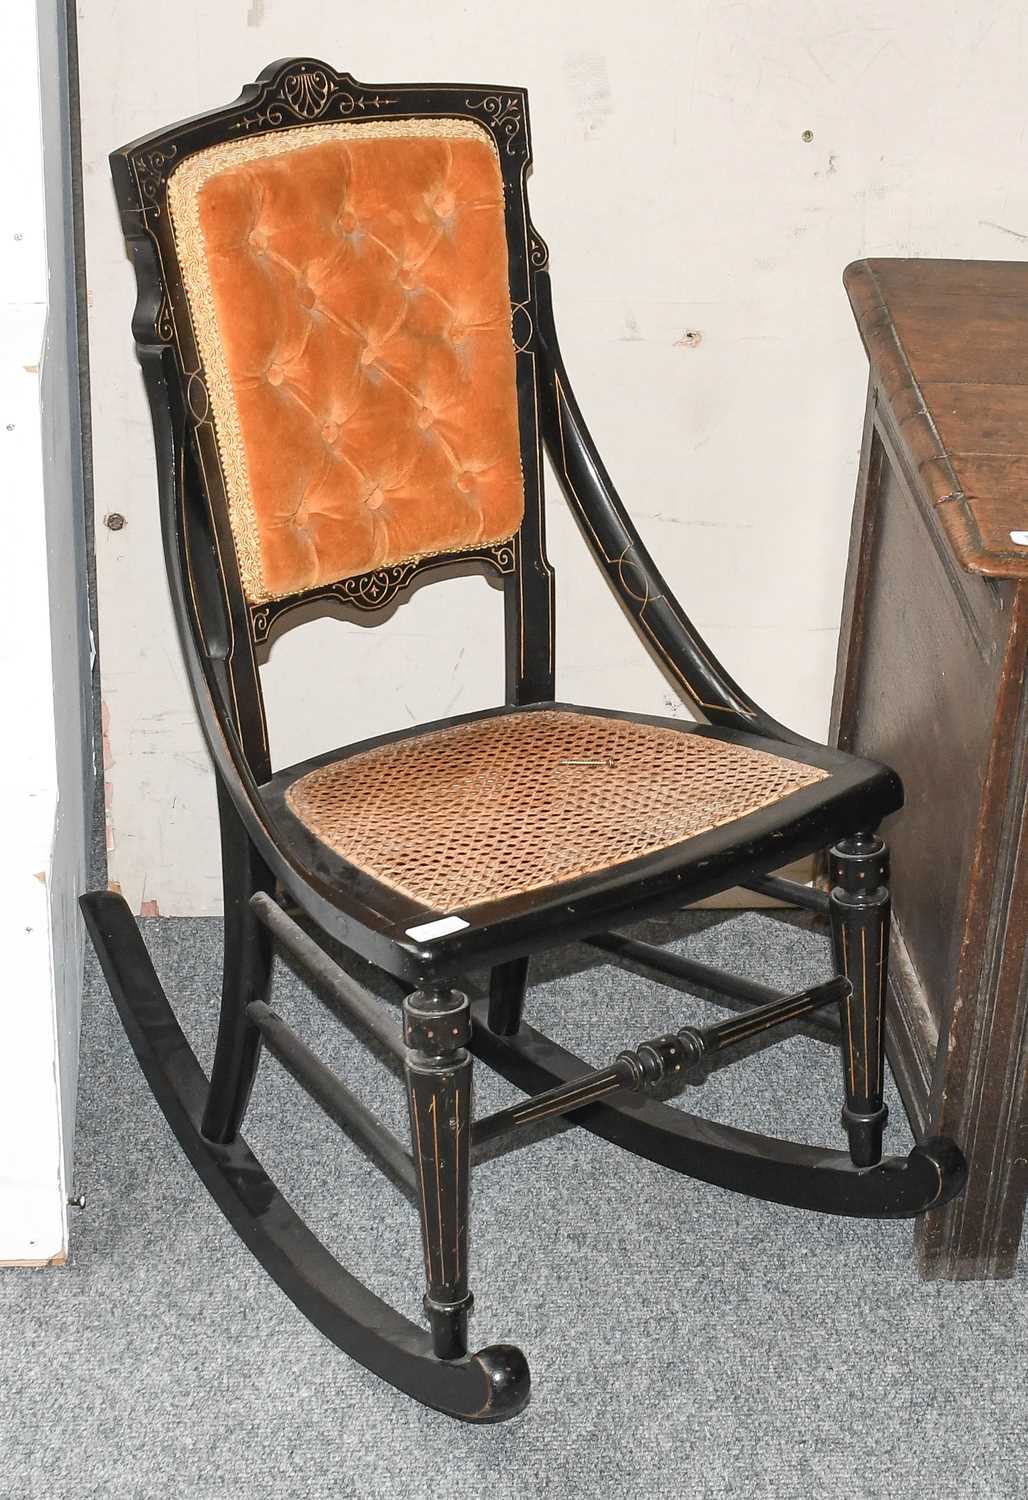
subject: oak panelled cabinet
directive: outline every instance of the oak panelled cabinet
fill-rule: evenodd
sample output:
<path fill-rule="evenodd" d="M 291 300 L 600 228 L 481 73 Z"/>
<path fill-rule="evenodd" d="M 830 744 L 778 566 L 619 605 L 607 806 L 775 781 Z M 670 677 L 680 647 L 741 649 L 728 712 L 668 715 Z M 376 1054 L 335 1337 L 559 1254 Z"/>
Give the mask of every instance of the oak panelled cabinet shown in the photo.
<path fill-rule="evenodd" d="M 916 1242 L 921 1271 L 927 1278 L 968 1279 L 1010 1276 L 1017 1257 L 1028 1187 L 1028 971 L 1025 954 L 1028 919 L 1028 691 L 1024 680 L 1028 629 L 1028 264 L 907 259 L 858 261 L 844 279 L 870 363 L 870 381 L 846 586 L 833 711 L 833 733 L 841 748 L 880 759 L 901 773 L 907 804 L 883 829 L 893 851 L 890 1059 L 915 1128 L 952 1134 L 969 1158 L 966 1193 L 920 1221 Z"/>

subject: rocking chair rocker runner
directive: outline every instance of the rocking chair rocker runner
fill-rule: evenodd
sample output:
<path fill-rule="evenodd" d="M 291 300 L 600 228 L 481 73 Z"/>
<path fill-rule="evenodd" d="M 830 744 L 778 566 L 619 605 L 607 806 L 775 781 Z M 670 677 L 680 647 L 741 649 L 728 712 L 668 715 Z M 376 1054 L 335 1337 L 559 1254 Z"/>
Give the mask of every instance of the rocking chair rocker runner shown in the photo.
<path fill-rule="evenodd" d="M 233 103 L 114 152 L 111 168 L 140 292 L 133 325 L 155 427 L 166 561 L 183 652 L 218 779 L 225 897 L 225 959 L 220 1030 L 209 1084 L 181 1033 L 125 901 L 107 892 L 83 897 L 85 918 L 121 1016 L 153 1091 L 189 1159 L 249 1248 L 308 1317 L 346 1352 L 423 1403 L 467 1420 L 511 1417 L 528 1401 L 529 1369 L 519 1349 L 501 1344 L 467 1355 L 469 1174 L 477 1145 L 557 1114 L 670 1168 L 743 1193 L 840 1215 L 913 1216 L 960 1191 L 964 1160 L 949 1140 L 921 1140 L 905 1160 L 881 1159 L 884 1008 L 889 924 L 886 847 L 874 830 L 903 800 L 891 770 L 808 742 L 769 717 L 728 676 L 681 611 L 638 537 L 596 451 L 570 387 L 553 328 L 545 246 L 529 221 L 524 186 L 530 157 L 526 95 L 520 89 L 362 84 L 316 60 L 276 62 Z M 500 577 L 505 595 L 506 706 L 401 732 L 276 771 L 270 764 L 257 661 L 259 648 L 310 600 L 373 612 L 430 570 L 455 563 Z M 423 1242 L 428 1333 L 389 1308 L 339 1265 L 277 1191 L 239 1134 L 262 1047 L 418 1201 Z M 554 703 L 553 587 L 543 537 L 541 444 L 545 444 L 588 545 L 642 638 L 708 722 L 704 726 Z M 650 1085 L 687 1071 L 700 1057 L 829 1006 L 838 1011 L 848 1152 L 802 1146 L 705 1121 L 647 1096 Z M 720 990 L 743 1014 L 645 1041 L 594 1071 L 522 1020 L 529 955 L 576 938 L 656 974 Z M 830 916 L 839 976 L 789 997 L 611 932 L 610 927 L 675 909 L 737 884 L 775 893 Z M 267 1004 L 274 944 L 404 1066 L 413 1149 L 384 1128 Z M 532 1095 L 484 1120 L 471 1117 L 472 1053 Z M 401 1017 L 331 960 L 318 933 L 365 959 L 406 987 Z M 831 895 L 779 880 L 771 871 L 830 845 Z M 460 976 L 487 968 L 489 1000 L 470 1005 Z"/>

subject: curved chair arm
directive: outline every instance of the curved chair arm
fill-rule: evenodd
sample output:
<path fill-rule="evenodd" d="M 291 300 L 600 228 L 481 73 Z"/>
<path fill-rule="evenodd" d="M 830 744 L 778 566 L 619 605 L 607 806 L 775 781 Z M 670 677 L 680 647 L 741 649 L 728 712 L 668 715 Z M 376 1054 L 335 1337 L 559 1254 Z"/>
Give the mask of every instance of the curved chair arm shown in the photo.
<path fill-rule="evenodd" d="M 688 697 L 711 723 L 795 744 L 806 741 L 762 710 L 731 678 L 684 613 L 641 540 L 601 460 L 572 391 L 562 359 L 554 325 L 549 275 L 541 270 L 536 275 L 537 342 L 543 359 L 541 414 L 544 441 L 569 504 L 593 554 L 610 581 L 637 632 Z"/>

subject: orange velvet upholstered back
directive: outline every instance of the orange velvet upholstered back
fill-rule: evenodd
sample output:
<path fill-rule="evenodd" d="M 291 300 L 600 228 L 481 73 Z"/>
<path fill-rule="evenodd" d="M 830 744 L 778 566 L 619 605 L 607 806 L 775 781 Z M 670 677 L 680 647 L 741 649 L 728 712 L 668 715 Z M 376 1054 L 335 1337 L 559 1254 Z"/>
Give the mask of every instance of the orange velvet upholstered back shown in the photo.
<path fill-rule="evenodd" d="M 501 175 L 491 139 L 472 121 L 436 119 L 300 127 L 214 147 L 186 158 L 169 181 L 169 201 L 180 265 L 211 401 L 243 587 L 252 604 L 281 597 L 418 557 L 473 548 L 508 538 L 519 528 L 524 509 Z"/>

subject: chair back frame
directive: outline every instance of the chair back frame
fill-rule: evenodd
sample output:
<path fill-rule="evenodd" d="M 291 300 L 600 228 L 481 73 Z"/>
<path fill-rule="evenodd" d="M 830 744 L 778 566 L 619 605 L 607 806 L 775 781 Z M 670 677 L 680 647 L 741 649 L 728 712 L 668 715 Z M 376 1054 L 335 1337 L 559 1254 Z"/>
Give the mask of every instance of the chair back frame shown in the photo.
<path fill-rule="evenodd" d="M 255 782 L 265 782 L 271 771 L 257 654 L 277 630 L 297 620 L 300 606 L 325 605 L 341 612 L 380 612 L 421 576 L 446 567 L 488 572 L 501 578 L 505 597 L 506 702 L 514 705 L 552 699 L 554 674 L 553 575 L 545 551 L 539 415 L 541 375 L 535 337 L 533 270 L 546 262 L 547 249 L 529 221 L 525 185 L 531 154 L 526 96 L 522 89 L 464 85 L 366 85 L 318 60 L 301 58 L 274 62 L 232 104 L 152 133 L 113 153 L 110 160 L 124 230 L 139 285 L 132 329 L 146 380 L 155 428 L 169 573 L 182 572 L 182 610 L 176 610 L 188 657 L 194 655 L 222 733 L 234 742 Z M 471 119 L 486 130 L 495 144 L 504 189 L 505 221 L 525 509 L 520 528 L 509 541 L 404 562 L 262 603 L 249 603 L 244 594 L 237 565 L 212 409 L 184 286 L 167 198 L 168 180 L 185 158 L 197 151 L 250 136 L 336 121 L 425 119 Z"/>

